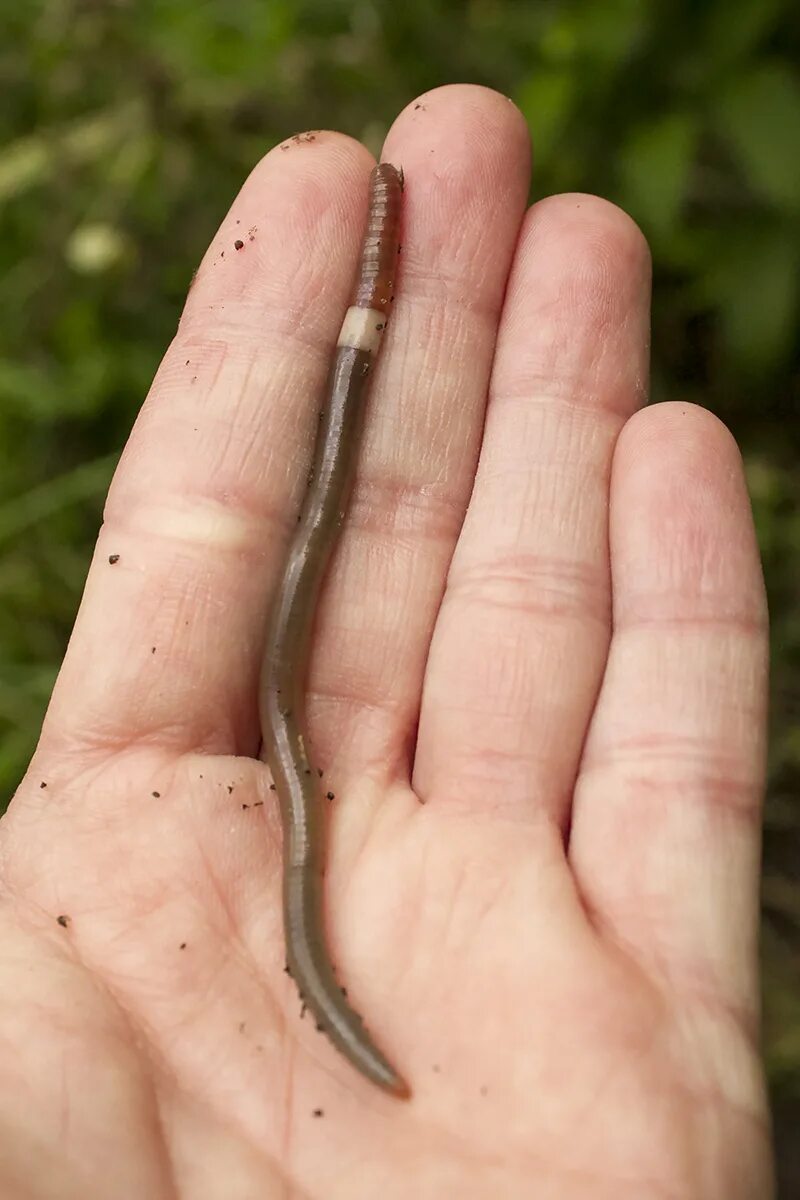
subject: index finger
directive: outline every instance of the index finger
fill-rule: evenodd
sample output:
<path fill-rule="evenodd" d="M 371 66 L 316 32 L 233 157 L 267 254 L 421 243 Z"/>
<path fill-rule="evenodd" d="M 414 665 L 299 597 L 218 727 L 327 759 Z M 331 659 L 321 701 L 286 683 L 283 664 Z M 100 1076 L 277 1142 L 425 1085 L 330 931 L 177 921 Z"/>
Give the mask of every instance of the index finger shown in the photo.
<path fill-rule="evenodd" d="M 42 741 L 112 750 L 141 738 L 177 751 L 199 749 L 221 753 L 254 753 L 258 744 L 255 692 L 265 594 L 289 530 L 310 450 L 314 412 L 342 315 L 361 232 L 371 156 L 361 145 L 337 133 L 299 135 L 271 151 L 250 175 L 204 256 L 175 336 L 163 360 L 114 477 L 80 611 L 49 710 Z"/>

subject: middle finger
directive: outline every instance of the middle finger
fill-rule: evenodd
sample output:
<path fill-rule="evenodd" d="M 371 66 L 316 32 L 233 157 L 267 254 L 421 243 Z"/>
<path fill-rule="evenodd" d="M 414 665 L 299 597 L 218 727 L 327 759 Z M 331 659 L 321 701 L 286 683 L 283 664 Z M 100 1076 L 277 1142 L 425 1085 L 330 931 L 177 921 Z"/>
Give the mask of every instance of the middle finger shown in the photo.
<path fill-rule="evenodd" d="M 439 88 L 409 105 L 392 126 L 381 157 L 403 168 L 405 181 L 398 291 L 369 402 L 363 449 L 347 520 L 321 600 L 316 645 L 309 670 L 308 719 L 316 760 L 328 770 L 335 755 L 350 770 L 386 782 L 405 770 L 430 638 L 447 571 L 472 486 L 500 309 L 529 184 L 529 142 L 522 114 L 505 98 L 485 88 L 459 85 Z"/>

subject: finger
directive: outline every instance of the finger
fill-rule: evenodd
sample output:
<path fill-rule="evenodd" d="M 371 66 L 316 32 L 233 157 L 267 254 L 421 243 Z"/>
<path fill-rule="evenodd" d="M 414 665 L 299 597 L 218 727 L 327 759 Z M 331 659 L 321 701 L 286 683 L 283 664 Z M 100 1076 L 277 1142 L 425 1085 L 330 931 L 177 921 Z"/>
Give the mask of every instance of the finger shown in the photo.
<path fill-rule="evenodd" d="M 369 770 L 376 778 L 408 773 L 408 737 L 416 722 L 424 664 L 450 558 L 468 500 L 478 450 L 499 311 L 529 184 L 528 132 L 519 111 L 505 98 L 483 87 L 456 86 L 437 89 L 408 106 L 393 125 L 382 156 L 403 167 L 405 178 L 402 242 L 396 298 L 373 384 L 353 499 L 321 602 L 309 679 L 309 725 L 317 761 L 328 771 L 334 757 L 360 775 Z"/>
<path fill-rule="evenodd" d="M 266 594 L 281 558 L 304 480 L 321 389 L 341 319 L 362 229 L 370 156 L 360 145 L 335 133 L 292 140 L 268 154 L 245 183 L 201 264 L 175 338 L 165 356 L 115 476 L 79 616 L 48 715 L 44 739 L 114 748 L 141 738 L 179 750 L 193 747 L 222 752 L 255 752 L 258 743 L 254 697 L 261 649 Z"/>
<path fill-rule="evenodd" d="M 756 999 L 755 951 L 759 860 L 759 816 L 764 767 L 767 641 L 765 597 L 757 547 L 739 453 L 730 433 L 707 411 L 682 404 L 664 404 L 641 413 L 624 431 L 615 456 L 611 505 L 611 542 L 614 597 L 614 631 L 606 674 L 586 746 L 575 800 L 570 855 L 585 900 L 598 923 L 654 970 L 666 975 L 680 989 L 731 1003 L 753 1018 Z"/>
<path fill-rule="evenodd" d="M 452 564 L 428 663 L 414 777 L 419 792 L 438 802 L 535 809 L 564 824 L 582 742 L 602 672 L 609 636 L 609 586 L 607 552 L 608 479 L 614 443 L 625 420 L 642 401 L 647 368 L 649 301 L 649 258 L 645 242 L 632 221 L 615 206 L 592 196 L 566 195 L 543 200 L 529 211 L 523 228 L 502 317 L 481 456 L 468 513 Z"/>

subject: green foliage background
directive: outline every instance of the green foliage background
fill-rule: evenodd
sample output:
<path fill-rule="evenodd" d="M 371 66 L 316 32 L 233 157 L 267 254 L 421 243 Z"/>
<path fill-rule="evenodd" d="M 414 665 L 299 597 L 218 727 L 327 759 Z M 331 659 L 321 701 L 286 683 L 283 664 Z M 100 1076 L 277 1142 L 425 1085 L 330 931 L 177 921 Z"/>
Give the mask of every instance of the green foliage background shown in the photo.
<path fill-rule="evenodd" d="M 800 377 L 798 357 L 800 254 L 800 9 L 789 0 L 272 0 L 20 0 L 0 12 L 0 644 L 0 800 L 12 792 L 27 763 L 75 612 L 112 467 L 177 319 L 192 271 L 244 176 L 265 150 L 295 130 L 334 125 L 377 147 L 395 112 L 423 90 L 451 80 L 486 83 L 512 96 L 529 121 L 536 150 L 535 196 L 573 188 L 601 193 L 628 208 L 650 238 L 655 262 L 653 397 L 685 398 L 708 405 L 730 425 L 744 452 L 769 589 L 773 626 L 773 733 L 765 836 L 764 933 L 765 1034 L 784 1196 L 800 1195 L 800 1150 L 788 1134 L 800 1124 L 800 829 L 797 794 L 800 777 Z"/>

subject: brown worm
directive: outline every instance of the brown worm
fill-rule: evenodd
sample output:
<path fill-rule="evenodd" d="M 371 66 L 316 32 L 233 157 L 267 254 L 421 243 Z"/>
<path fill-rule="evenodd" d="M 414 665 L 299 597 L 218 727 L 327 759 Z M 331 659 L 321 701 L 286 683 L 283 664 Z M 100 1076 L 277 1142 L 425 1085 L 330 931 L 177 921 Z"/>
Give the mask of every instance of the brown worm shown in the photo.
<path fill-rule="evenodd" d="M 279 581 L 270 616 L 260 690 L 260 713 L 264 755 L 270 767 L 281 807 L 284 847 L 283 904 L 287 965 L 303 1001 L 332 1042 L 363 1075 L 396 1096 L 408 1097 L 409 1087 L 367 1035 L 359 1015 L 348 1004 L 333 971 L 325 941 L 323 917 L 324 830 L 325 808 L 317 773 L 309 761 L 304 712 L 310 634 L 320 586 L 345 514 L 354 475 L 368 383 L 393 299 L 403 182 L 402 172 L 385 162 L 375 167 L 370 178 L 369 212 L 356 283 L 342 326 L 332 364 L 316 447 L 313 469 L 284 572 Z"/>

